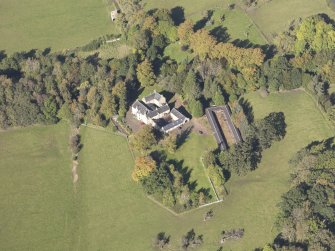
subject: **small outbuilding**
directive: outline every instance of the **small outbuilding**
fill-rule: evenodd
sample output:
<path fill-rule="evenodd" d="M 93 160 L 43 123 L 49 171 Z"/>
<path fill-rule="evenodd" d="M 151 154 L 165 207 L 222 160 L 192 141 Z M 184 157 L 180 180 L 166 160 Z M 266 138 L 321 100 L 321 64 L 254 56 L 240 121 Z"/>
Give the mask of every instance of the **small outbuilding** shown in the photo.
<path fill-rule="evenodd" d="M 114 21 L 115 21 L 119 12 L 120 11 L 116 9 L 112 11 L 111 12 L 111 20 Z"/>

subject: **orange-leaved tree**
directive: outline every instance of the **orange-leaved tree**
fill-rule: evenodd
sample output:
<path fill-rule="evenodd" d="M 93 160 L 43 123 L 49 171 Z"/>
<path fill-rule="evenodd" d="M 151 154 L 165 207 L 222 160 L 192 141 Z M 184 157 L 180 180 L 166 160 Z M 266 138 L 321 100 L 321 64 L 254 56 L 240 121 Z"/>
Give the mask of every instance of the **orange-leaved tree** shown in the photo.
<path fill-rule="evenodd" d="M 135 165 L 134 169 L 132 173 L 132 179 L 137 182 L 144 177 L 148 176 L 152 172 L 156 169 L 156 162 L 149 156 L 140 156 L 135 159 Z"/>

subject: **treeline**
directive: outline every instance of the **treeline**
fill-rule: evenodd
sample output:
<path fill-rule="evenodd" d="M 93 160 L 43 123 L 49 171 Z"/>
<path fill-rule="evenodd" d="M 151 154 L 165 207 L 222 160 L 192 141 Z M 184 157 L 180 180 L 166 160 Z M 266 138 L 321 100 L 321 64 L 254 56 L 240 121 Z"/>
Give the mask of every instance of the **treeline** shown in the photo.
<path fill-rule="evenodd" d="M 267 55 L 259 48 L 241 48 L 231 43 L 219 42 L 210 30 L 197 27 L 193 22 L 186 20 L 181 23 L 175 23 L 170 10 L 160 9 L 145 11 L 138 1 L 121 1 L 126 7 L 125 12 L 120 14 L 117 21 L 123 39 L 135 49 L 133 53 L 122 59 L 114 59 L 102 60 L 95 55 L 84 58 L 79 57 L 74 50 L 63 53 L 50 53 L 46 50 L 16 53 L 11 56 L 1 55 L 0 60 L 0 126 L 4 128 L 12 126 L 24 126 L 36 123 L 55 123 L 60 119 L 67 119 L 78 125 L 85 121 L 99 125 L 106 126 L 113 115 L 124 117 L 129 106 L 137 97 L 142 87 L 155 85 L 174 94 L 178 94 L 191 114 L 196 117 L 202 116 L 206 107 L 212 104 L 219 105 L 236 100 L 247 92 L 259 89 L 266 93 L 274 91 L 303 87 L 316 97 L 321 106 L 331 119 L 335 118 L 334 98 L 328 92 L 328 86 L 335 81 L 334 71 L 335 53 L 333 40 L 334 28 L 330 21 L 320 16 L 312 17 L 292 24 L 289 32 L 281 34 L 276 38 L 277 52 L 273 55 Z M 167 46 L 176 42 L 180 44 L 181 48 L 189 53 L 191 60 L 178 62 L 165 56 L 163 51 Z M 106 38 L 100 38 L 87 45 L 84 49 L 99 47 Z"/>
<path fill-rule="evenodd" d="M 328 115 L 330 120 L 335 122 L 335 101 L 333 96 L 328 91 L 330 84 L 335 83 L 335 75 L 334 71 L 335 63 L 335 35 L 334 22 L 325 15 L 317 15 L 302 20 L 300 19 L 292 23 L 289 30 L 278 35 L 275 40 L 278 52 L 274 58 L 269 63 L 269 69 L 274 68 L 274 71 L 269 71 L 268 77 L 271 81 L 270 82 L 269 88 L 274 89 L 280 89 L 282 84 L 285 90 L 290 86 L 294 88 L 302 86 L 311 94 L 315 97 L 320 106 Z"/>
<path fill-rule="evenodd" d="M 27 53 L 16 53 L 9 57 L 4 57 L 0 63 L 0 128 L 6 128 L 12 126 L 25 126 L 38 123 L 46 124 L 55 123 L 60 119 L 67 119 L 77 126 L 84 121 L 104 126 L 108 124 L 111 115 L 125 116 L 131 97 L 130 93 L 137 93 L 135 67 L 138 59 L 135 53 L 124 59 L 101 60 L 95 57 L 81 58 L 74 53 L 55 53 L 51 54 L 46 51 L 32 51 Z"/>
<path fill-rule="evenodd" d="M 330 251 L 335 249 L 335 217 L 334 210 L 335 206 L 334 197 L 335 167 L 335 150 L 334 137 L 320 142 L 314 142 L 297 153 L 295 157 L 290 161 L 293 169 L 290 182 L 291 186 L 288 192 L 283 195 L 279 207 L 280 211 L 277 222 L 277 226 L 280 232 L 274 243 L 263 250 L 319 250 Z"/>

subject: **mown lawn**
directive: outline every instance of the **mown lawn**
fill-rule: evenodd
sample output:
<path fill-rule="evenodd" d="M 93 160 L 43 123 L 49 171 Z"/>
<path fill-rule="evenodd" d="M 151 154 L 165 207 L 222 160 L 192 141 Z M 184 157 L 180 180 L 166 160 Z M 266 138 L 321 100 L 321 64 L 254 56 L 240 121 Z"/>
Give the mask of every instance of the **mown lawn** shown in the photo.
<path fill-rule="evenodd" d="M 323 13 L 328 15 L 332 18 L 335 18 L 335 13 L 327 5 L 326 0 L 273 0 L 263 4 L 261 7 L 260 7 L 248 12 L 250 16 L 267 37 L 267 38 L 271 40 L 274 34 L 284 31 L 288 28 L 291 21 L 300 17 L 303 18 L 313 15 Z"/>
<path fill-rule="evenodd" d="M 0 250 L 72 250 L 72 245 L 76 231 L 76 211 L 71 174 L 71 158 L 68 143 L 69 127 L 65 124 L 60 124 L 53 126 L 38 126 L 29 128 L 10 130 L 6 132 L 0 132 L 0 227 Z"/>
<path fill-rule="evenodd" d="M 0 50 L 5 50 L 10 53 L 22 50 L 30 50 L 35 48 L 42 49 L 50 47 L 54 50 L 58 50 L 77 47 L 83 45 L 99 36 L 115 32 L 115 27 L 110 20 L 109 11 L 110 6 L 103 0 L 59 0 L 55 1 L 51 0 L 1 0 L 0 5 L 0 31 L 1 35 L 0 44 Z"/>
<path fill-rule="evenodd" d="M 182 168 L 186 168 L 190 174 L 190 183 L 194 182 L 197 190 L 203 188 L 207 190 L 212 197 L 212 201 L 215 201 L 216 199 L 214 192 L 209 182 L 208 178 L 205 174 L 205 171 L 200 159 L 207 150 L 211 149 L 215 149 L 217 146 L 214 137 L 210 136 L 200 135 L 195 133 L 191 133 L 177 150 L 175 154 L 169 154 L 168 157 L 173 159 L 180 163 Z"/>
<path fill-rule="evenodd" d="M 130 176 L 133 165 L 133 161 L 124 138 L 105 132 L 87 128 L 81 128 L 84 147 L 80 155 L 80 177 L 79 186 L 81 203 L 80 230 L 79 242 L 74 250 L 134 250 L 150 250 L 153 237 L 159 232 L 164 231 L 171 236 L 171 249 L 180 248 L 180 237 L 193 227 L 197 234 L 203 234 L 205 244 L 197 250 L 216 250 L 219 246 L 218 242 L 221 231 L 241 227 L 245 229 L 245 236 L 241 240 L 228 242 L 225 246 L 225 250 L 252 250 L 269 242 L 275 237 L 277 231 L 273 227 L 277 210 L 275 205 L 279 202 L 281 194 L 288 190 L 290 169 L 287 162 L 298 150 L 312 141 L 330 137 L 334 132 L 327 125 L 311 99 L 304 92 L 299 91 L 281 94 L 273 94 L 264 99 L 256 93 L 245 96 L 253 106 L 255 118 L 261 118 L 273 111 L 284 112 L 287 124 L 287 133 L 285 139 L 275 144 L 263 153 L 263 160 L 258 169 L 244 177 L 232 177 L 227 186 L 230 194 L 224 202 L 210 207 L 196 210 L 177 217 L 173 215 L 147 199 L 140 187 L 132 182 Z M 203 214 L 212 207 L 215 215 L 213 219 L 207 222 L 203 222 Z M 191 136 L 188 143 L 201 144 L 201 140 L 193 143 Z M 184 153 L 194 151 L 190 148 Z"/>

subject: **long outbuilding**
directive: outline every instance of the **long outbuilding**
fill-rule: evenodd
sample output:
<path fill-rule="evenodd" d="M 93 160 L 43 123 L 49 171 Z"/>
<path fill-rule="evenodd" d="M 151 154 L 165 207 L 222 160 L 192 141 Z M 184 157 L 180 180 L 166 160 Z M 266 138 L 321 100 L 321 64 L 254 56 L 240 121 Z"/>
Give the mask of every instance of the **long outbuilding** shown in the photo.
<path fill-rule="evenodd" d="M 209 122 L 214 133 L 214 136 L 221 151 L 222 150 L 227 150 L 228 148 L 228 144 L 224 134 L 217 117 L 215 113 L 217 113 L 222 112 L 229 129 L 233 136 L 236 145 L 237 142 L 238 143 L 243 140 L 238 130 L 233 123 L 231 117 L 231 111 L 229 106 L 227 105 L 223 105 L 225 106 L 214 106 L 206 109 L 206 115 Z"/>

